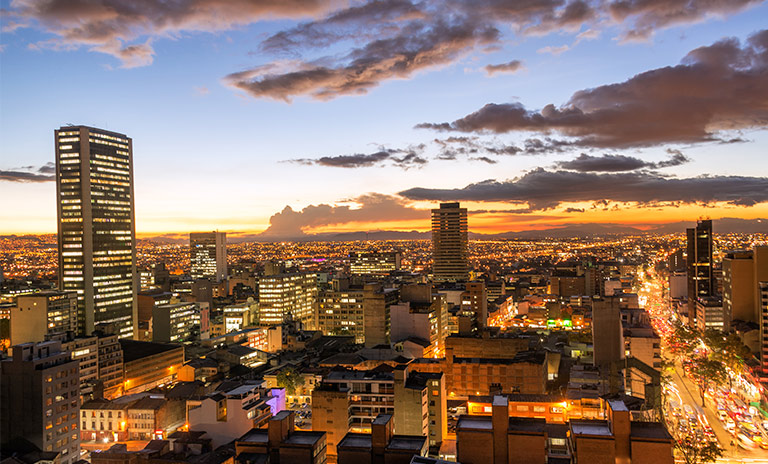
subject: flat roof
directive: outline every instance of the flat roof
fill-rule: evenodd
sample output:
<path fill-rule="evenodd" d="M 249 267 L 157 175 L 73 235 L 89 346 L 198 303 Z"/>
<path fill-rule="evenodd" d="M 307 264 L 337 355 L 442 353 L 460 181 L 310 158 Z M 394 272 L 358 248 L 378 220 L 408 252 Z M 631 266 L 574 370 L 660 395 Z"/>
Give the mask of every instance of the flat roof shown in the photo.
<path fill-rule="evenodd" d="M 490 416 L 460 416 L 457 426 L 457 430 L 459 429 L 478 430 L 492 430 L 492 422 Z"/>
<path fill-rule="evenodd" d="M 518 432 L 543 433 L 546 429 L 546 420 L 542 418 L 511 417 L 510 417 L 508 421 L 508 431 Z"/>
<path fill-rule="evenodd" d="M 125 339 L 120 339 L 119 342 L 122 348 L 124 362 L 131 362 L 143 358 L 179 349 L 183 350 L 183 345 L 164 343 L 141 341 Z"/>
<path fill-rule="evenodd" d="M 631 424 L 630 436 L 636 438 L 646 438 L 664 440 L 671 440 L 672 436 L 663 424 L 656 422 L 639 422 L 633 421 Z"/>
<path fill-rule="evenodd" d="M 372 422 L 373 425 L 382 425 L 387 423 L 392 419 L 392 415 L 390 414 L 379 414 Z"/>
<path fill-rule="evenodd" d="M 247 432 L 242 436 L 235 441 L 240 442 L 259 443 L 268 444 L 268 429 L 256 429 L 254 428 Z"/>
<path fill-rule="evenodd" d="M 284 442 L 285 443 L 296 445 L 310 446 L 315 444 L 326 435 L 326 432 L 318 431 L 293 431 Z"/>
<path fill-rule="evenodd" d="M 574 434 L 580 435 L 603 436 L 613 436 L 608 425 L 607 421 L 599 420 L 570 420 L 570 427 Z"/>
<path fill-rule="evenodd" d="M 391 439 L 387 449 L 396 450 L 406 450 L 416 452 L 420 451 L 425 445 L 427 438 L 426 436 L 404 435 L 394 435 Z"/>
<path fill-rule="evenodd" d="M 371 442 L 371 434 L 348 432 L 344 437 L 337 446 L 337 448 L 342 448 L 346 447 L 355 448 L 363 448 L 370 449 L 372 445 Z"/>

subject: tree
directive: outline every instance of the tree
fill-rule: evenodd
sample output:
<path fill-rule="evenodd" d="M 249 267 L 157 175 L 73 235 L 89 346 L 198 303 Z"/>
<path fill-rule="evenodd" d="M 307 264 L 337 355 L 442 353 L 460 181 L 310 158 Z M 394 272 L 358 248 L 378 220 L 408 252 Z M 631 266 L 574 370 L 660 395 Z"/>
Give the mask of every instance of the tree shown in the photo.
<path fill-rule="evenodd" d="M 740 338 L 735 333 L 725 334 L 721 330 L 713 329 L 708 329 L 704 335 L 704 341 L 711 351 L 711 358 L 721 362 L 727 367 L 737 372 L 742 373 L 744 366 L 744 361 L 751 356 L 751 350 L 743 344 Z"/>
<path fill-rule="evenodd" d="M 699 344 L 699 333 L 678 321 L 674 321 L 674 329 L 668 341 L 670 351 L 675 357 L 682 358 L 689 358 Z"/>
<path fill-rule="evenodd" d="M 709 441 L 701 442 L 696 438 L 689 435 L 675 440 L 675 447 L 683 458 L 687 464 L 702 464 L 713 463 L 719 458 L 723 456 L 723 450 L 718 443 Z"/>
<path fill-rule="evenodd" d="M 295 394 L 296 390 L 305 384 L 304 377 L 293 368 L 289 367 L 278 372 L 276 376 L 277 384 L 279 388 L 285 388 L 287 395 L 291 396 Z"/>
<path fill-rule="evenodd" d="M 724 384 L 729 377 L 723 363 L 717 360 L 711 359 L 704 355 L 700 355 L 692 359 L 692 363 L 690 371 L 691 375 L 699 388 L 702 404 L 704 407 L 705 399 L 704 394 L 711 384 L 719 386 Z"/>

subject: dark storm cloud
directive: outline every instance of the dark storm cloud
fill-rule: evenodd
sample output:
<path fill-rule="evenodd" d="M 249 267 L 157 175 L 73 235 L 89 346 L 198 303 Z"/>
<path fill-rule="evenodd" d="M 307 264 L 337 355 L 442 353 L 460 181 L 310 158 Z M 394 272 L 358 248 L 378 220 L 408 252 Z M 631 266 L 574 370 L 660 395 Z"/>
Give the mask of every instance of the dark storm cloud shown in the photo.
<path fill-rule="evenodd" d="M 656 169 L 681 165 L 690 161 L 687 157 L 677 150 L 669 150 L 672 156 L 667 160 L 659 162 L 650 162 L 631 156 L 611 154 L 604 154 L 600 156 L 593 156 L 583 153 L 573 160 L 555 163 L 559 168 L 564 169 L 582 172 L 616 172 L 631 171 L 641 169 Z"/>
<path fill-rule="evenodd" d="M 127 43 L 141 37 L 176 36 L 185 31 L 215 31 L 226 30 L 260 20 L 278 18 L 298 18 L 330 12 L 346 2 L 313 0 L 177 0 L 173 1 L 157 0 L 127 1 L 119 0 L 18 0 L 11 3 L 11 8 L 5 15 L 15 28 L 37 25 L 58 37 L 36 46 L 58 49 L 70 49 L 85 46 L 93 50 L 111 54 L 122 61 L 124 68 L 151 64 L 154 52 L 149 41 L 138 44 Z"/>
<path fill-rule="evenodd" d="M 403 197 L 413 200 L 444 201 L 516 202 L 527 203 L 534 210 L 553 208 L 564 202 L 627 202 L 648 205 L 664 202 L 708 204 L 723 202 L 733 205 L 748 206 L 768 201 L 768 178 L 737 176 L 705 176 L 689 178 L 671 178 L 645 171 L 626 173 L 586 173 L 567 171 L 550 171 L 540 168 L 515 179 L 502 181 L 489 180 L 454 189 L 413 188 L 399 193 Z"/>
<path fill-rule="evenodd" d="M 492 75 L 498 73 L 514 73 L 524 68 L 522 61 L 518 60 L 514 60 L 507 63 L 498 64 L 492 65 L 488 65 L 484 67 L 485 70 L 488 75 Z"/>
<path fill-rule="evenodd" d="M 270 225 L 266 231 L 262 233 L 263 236 L 294 237 L 305 235 L 305 230 L 309 228 L 355 222 L 373 222 L 394 221 L 414 219 L 423 219 L 429 215 L 428 211 L 420 210 L 407 206 L 403 199 L 391 196 L 375 193 L 371 193 L 351 200 L 357 206 L 334 206 L 326 204 L 312 205 L 306 207 L 299 211 L 295 211 L 289 206 L 270 217 Z"/>
<path fill-rule="evenodd" d="M 328 156 L 312 159 L 305 158 L 289 160 L 291 162 L 307 165 L 313 165 L 329 167 L 350 168 L 356 168 L 369 167 L 379 165 L 393 165 L 405 169 L 422 166 L 428 163 L 427 159 L 421 156 L 425 146 L 421 144 L 404 149 L 393 149 L 381 148 L 378 152 L 367 154 L 360 154 Z"/>
<path fill-rule="evenodd" d="M 767 127 L 768 120 L 768 31 L 762 31 L 751 36 L 743 46 L 735 39 L 727 39 L 689 53 L 678 66 L 661 68 L 639 74 L 624 82 L 576 92 L 564 106 L 547 105 L 539 112 L 528 110 L 520 103 L 488 104 L 476 112 L 450 123 L 420 124 L 415 127 L 447 131 L 504 133 L 517 131 L 556 132 L 573 138 L 576 145 L 600 147 L 629 147 L 681 142 L 685 143 L 722 141 L 722 131 Z"/>

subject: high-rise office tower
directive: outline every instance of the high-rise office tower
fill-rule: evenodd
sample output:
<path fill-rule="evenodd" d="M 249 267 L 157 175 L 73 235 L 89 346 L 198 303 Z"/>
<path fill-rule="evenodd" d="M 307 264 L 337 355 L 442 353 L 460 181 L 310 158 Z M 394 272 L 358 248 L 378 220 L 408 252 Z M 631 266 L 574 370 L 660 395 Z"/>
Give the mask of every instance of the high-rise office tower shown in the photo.
<path fill-rule="evenodd" d="M 468 276 L 468 236 L 467 213 L 466 208 L 460 208 L 459 203 L 440 203 L 440 208 L 432 210 L 433 273 L 434 281 L 466 281 Z"/>
<path fill-rule="evenodd" d="M 201 279 L 206 278 L 214 282 L 220 282 L 227 279 L 227 263 L 226 240 L 226 233 L 222 232 L 198 232 L 196 233 L 190 233 L 190 257 L 191 269 L 190 274 L 193 279 Z"/>
<path fill-rule="evenodd" d="M 11 344 L 16 345 L 31 342 L 43 342 L 47 335 L 59 332 L 77 331 L 77 292 L 42 291 L 41 292 L 18 296 L 15 307 L 11 307 Z"/>
<path fill-rule="evenodd" d="M 259 282 L 259 324 L 264 325 L 278 325 L 284 322 L 289 313 L 294 321 L 300 321 L 307 329 L 316 330 L 316 308 L 318 291 L 317 286 L 317 275 L 313 273 L 296 273 L 294 274 L 280 274 L 262 277 Z"/>
<path fill-rule="evenodd" d="M 690 325 L 695 325 L 696 300 L 701 297 L 709 297 L 714 295 L 715 282 L 712 259 L 713 250 L 712 229 L 712 220 L 700 220 L 695 228 L 687 228 L 687 258 L 686 256 L 688 287 L 688 316 Z"/>
<path fill-rule="evenodd" d="M 133 337 L 137 291 L 135 239 L 132 140 L 123 134 L 85 126 L 65 126 L 55 131 L 59 262 L 59 286 L 62 291 L 76 291 L 78 295 L 78 333 L 91 334 L 98 323 L 112 323 L 121 338 Z"/>

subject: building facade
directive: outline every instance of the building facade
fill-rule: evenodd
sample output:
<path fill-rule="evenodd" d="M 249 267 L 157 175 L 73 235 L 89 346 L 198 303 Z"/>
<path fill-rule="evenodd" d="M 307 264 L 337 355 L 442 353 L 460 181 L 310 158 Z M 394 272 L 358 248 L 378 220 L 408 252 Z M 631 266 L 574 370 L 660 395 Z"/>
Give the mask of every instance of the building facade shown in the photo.
<path fill-rule="evenodd" d="M 279 274 L 262 277 L 259 282 L 259 325 L 278 325 L 283 323 L 289 312 L 294 320 L 302 322 L 307 329 L 315 329 L 316 325 L 315 310 L 317 302 L 317 276 L 313 273 L 297 273 L 293 274 Z"/>
<path fill-rule="evenodd" d="M 438 282 L 449 281 L 466 281 L 468 277 L 468 233 L 467 212 L 466 208 L 460 208 L 459 203 L 441 203 L 439 209 L 432 209 L 432 234 L 433 272 L 434 280 Z"/>
<path fill-rule="evenodd" d="M 59 464 L 74 463 L 80 459 L 80 437 L 78 429 L 80 410 L 79 377 L 79 363 L 71 359 L 69 353 L 61 350 L 61 343 L 56 341 L 48 341 L 41 343 L 29 343 L 13 346 L 12 351 L 12 358 L 0 362 L 0 421 L 3 425 L 0 429 L 0 443 L 6 443 L 17 438 L 24 438 L 36 445 L 41 451 L 60 453 Z"/>
<path fill-rule="evenodd" d="M 367 253 L 361 252 L 354 252 L 349 254 L 350 262 L 350 271 L 352 275 L 384 276 L 400 269 L 401 263 L 401 254 L 398 252 L 371 252 Z"/>
<path fill-rule="evenodd" d="M 11 307 L 10 324 L 11 333 L 10 344 L 14 345 L 32 342 L 42 342 L 50 334 L 77 330 L 78 310 L 76 292 L 45 291 L 26 295 L 21 295 L 16 298 L 16 307 Z"/>
<path fill-rule="evenodd" d="M 227 265 L 226 232 L 194 232 L 190 234 L 190 274 L 193 280 L 202 279 L 208 279 L 212 282 L 220 282 L 227 279 Z"/>
<path fill-rule="evenodd" d="M 688 309 L 689 325 L 695 325 L 696 303 L 698 298 L 714 296 L 715 290 L 715 280 L 712 254 L 713 250 L 712 225 L 712 220 L 699 220 L 695 228 L 686 229 L 687 237 L 687 257 L 686 261 L 688 284 Z"/>
<path fill-rule="evenodd" d="M 78 332 L 83 335 L 91 334 L 98 323 L 113 323 L 120 338 L 132 338 L 134 334 L 138 282 L 136 266 L 132 140 L 123 134 L 82 126 L 66 126 L 55 131 L 59 267 L 59 288 L 64 291 L 76 291 L 78 300 Z"/>

